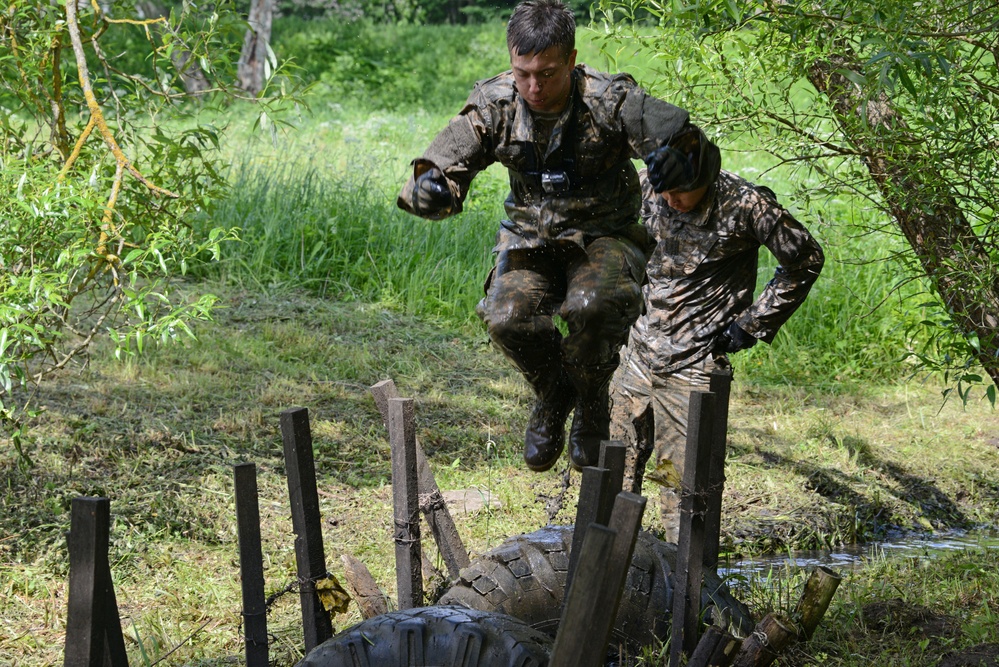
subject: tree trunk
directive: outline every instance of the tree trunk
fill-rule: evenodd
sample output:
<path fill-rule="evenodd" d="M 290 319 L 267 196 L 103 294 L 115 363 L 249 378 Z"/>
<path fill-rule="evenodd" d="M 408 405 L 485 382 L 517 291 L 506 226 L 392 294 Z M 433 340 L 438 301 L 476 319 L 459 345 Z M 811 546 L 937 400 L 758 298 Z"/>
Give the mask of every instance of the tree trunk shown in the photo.
<path fill-rule="evenodd" d="M 831 102 L 836 120 L 855 149 L 866 157 L 868 171 L 887 204 L 890 212 L 917 257 L 924 272 L 965 335 L 976 334 L 980 344 L 977 360 L 995 383 L 999 387 L 999 288 L 993 280 L 982 286 L 976 278 L 990 275 L 990 259 L 981 241 L 958 204 L 955 194 L 938 176 L 932 166 L 931 156 L 921 155 L 910 148 L 921 145 L 920 138 L 912 132 L 895 112 L 889 99 L 864 100 L 858 89 L 842 72 L 853 68 L 847 58 L 813 64 L 808 79 Z M 880 129 L 890 128 L 889 132 L 871 132 Z"/>
<path fill-rule="evenodd" d="M 246 91 L 255 95 L 263 90 L 267 76 L 266 68 L 275 0 L 253 0 L 248 20 L 249 28 L 246 34 L 240 60 L 238 64 L 238 76 L 241 87 Z"/>

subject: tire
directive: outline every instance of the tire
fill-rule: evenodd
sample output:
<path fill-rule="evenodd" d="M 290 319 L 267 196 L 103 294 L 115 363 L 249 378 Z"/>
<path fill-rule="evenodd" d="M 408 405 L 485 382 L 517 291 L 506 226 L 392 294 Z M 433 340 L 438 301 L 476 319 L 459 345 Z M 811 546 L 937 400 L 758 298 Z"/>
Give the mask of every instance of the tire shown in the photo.
<path fill-rule="evenodd" d="M 541 667 L 548 664 L 553 639 L 517 619 L 503 614 L 458 607 L 432 606 L 387 613 L 373 617 L 343 631 L 315 648 L 296 667 L 404 667 L 429 665 L 444 667 Z"/>
<path fill-rule="evenodd" d="M 573 526 L 549 526 L 532 533 L 512 537 L 474 561 L 460 573 L 459 579 L 441 596 L 440 604 L 458 605 L 472 609 L 499 612 L 519 618 L 552 637 L 559 624 L 573 531 Z M 673 576 L 677 555 L 676 546 L 657 539 L 647 532 L 640 532 L 636 542 L 609 644 L 624 644 L 633 649 L 666 641 L 670 633 L 673 590 Z M 714 572 L 704 572 L 701 604 L 706 622 L 711 622 L 721 614 L 727 614 L 732 630 L 745 637 L 755 624 L 746 605 L 735 598 Z"/>

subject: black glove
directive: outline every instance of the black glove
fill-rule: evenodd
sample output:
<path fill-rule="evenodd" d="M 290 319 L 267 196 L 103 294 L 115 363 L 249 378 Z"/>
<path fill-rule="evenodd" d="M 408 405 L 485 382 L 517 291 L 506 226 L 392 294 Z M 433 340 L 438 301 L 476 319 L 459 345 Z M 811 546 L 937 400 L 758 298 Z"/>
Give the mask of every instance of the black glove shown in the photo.
<path fill-rule="evenodd" d="M 755 337 L 745 331 L 737 324 L 733 322 L 722 332 L 716 340 L 714 346 L 714 351 L 722 353 L 733 353 L 750 348 L 755 345 L 758 341 Z"/>
<path fill-rule="evenodd" d="M 433 219 L 440 219 L 451 213 L 454 205 L 453 197 L 447 181 L 441 170 L 436 167 L 433 167 L 416 177 L 414 184 L 412 199 L 414 212 L 421 217 Z"/>
<path fill-rule="evenodd" d="M 654 192 L 659 193 L 677 188 L 693 181 L 695 176 L 690 160 L 681 152 L 671 146 L 665 145 L 651 152 L 645 159 L 649 181 L 653 187 Z"/>

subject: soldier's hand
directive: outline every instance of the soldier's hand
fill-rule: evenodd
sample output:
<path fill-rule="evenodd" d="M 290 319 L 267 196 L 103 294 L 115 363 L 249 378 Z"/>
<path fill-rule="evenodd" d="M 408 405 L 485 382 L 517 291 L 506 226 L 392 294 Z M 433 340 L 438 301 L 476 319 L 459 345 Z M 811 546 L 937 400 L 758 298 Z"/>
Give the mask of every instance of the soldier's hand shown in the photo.
<path fill-rule="evenodd" d="M 645 157 L 647 168 L 648 178 L 656 193 L 672 190 L 692 182 L 695 176 L 691 163 L 683 153 L 673 147 L 666 145 L 655 150 Z"/>
<path fill-rule="evenodd" d="M 714 346 L 714 351 L 724 353 L 733 353 L 750 348 L 755 345 L 758 341 L 755 337 L 743 330 L 737 323 L 733 322 L 722 332 L 716 340 Z"/>
<path fill-rule="evenodd" d="M 447 216 L 453 208 L 454 202 L 452 194 L 446 178 L 439 168 L 432 167 L 415 178 L 412 198 L 413 208 L 416 214 L 424 218 L 438 219 Z"/>

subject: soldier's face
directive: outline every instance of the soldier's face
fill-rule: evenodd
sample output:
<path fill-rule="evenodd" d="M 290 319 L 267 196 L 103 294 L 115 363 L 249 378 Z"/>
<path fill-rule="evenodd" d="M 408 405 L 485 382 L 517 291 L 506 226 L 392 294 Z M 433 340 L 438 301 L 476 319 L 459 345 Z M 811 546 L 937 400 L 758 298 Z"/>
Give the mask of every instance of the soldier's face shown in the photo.
<path fill-rule="evenodd" d="M 708 186 L 704 186 L 697 189 L 690 191 L 668 190 L 663 192 L 662 196 L 669 207 L 679 212 L 684 213 L 691 211 L 698 205 L 708 189 Z"/>
<path fill-rule="evenodd" d="M 543 51 L 524 55 L 519 55 L 510 51 L 511 65 L 518 93 L 522 96 L 531 110 L 546 113 L 558 113 L 564 110 L 568 102 L 571 86 L 571 72 L 575 66 L 576 50 L 572 51 L 567 58 L 560 53 L 558 47 L 551 47 Z"/>

